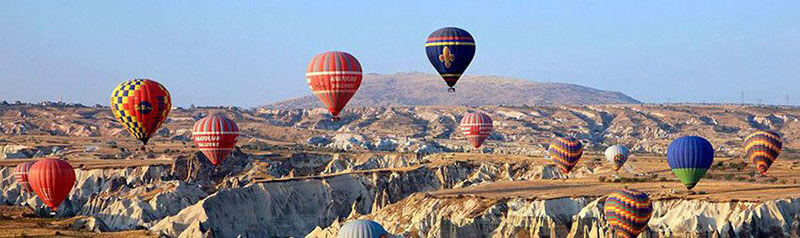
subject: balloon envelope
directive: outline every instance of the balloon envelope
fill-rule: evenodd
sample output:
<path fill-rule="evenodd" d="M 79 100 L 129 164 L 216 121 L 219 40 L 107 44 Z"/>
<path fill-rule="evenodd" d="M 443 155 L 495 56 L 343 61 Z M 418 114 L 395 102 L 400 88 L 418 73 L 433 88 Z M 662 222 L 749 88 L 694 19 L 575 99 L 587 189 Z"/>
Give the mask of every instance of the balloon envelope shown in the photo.
<path fill-rule="evenodd" d="M 605 202 L 604 210 L 607 221 L 610 227 L 621 237 L 637 237 L 647 226 L 647 224 L 651 217 L 653 210 L 651 202 L 647 194 L 638 190 L 630 189 L 623 189 L 609 195 Z"/>
<path fill-rule="evenodd" d="M 374 221 L 370 220 L 355 220 L 348 222 L 339 229 L 337 236 L 339 238 L 375 238 L 384 237 L 388 234 L 382 226 L 378 223 Z"/>
<path fill-rule="evenodd" d="M 319 98 L 336 120 L 341 111 L 353 96 L 360 86 L 362 78 L 362 69 L 360 64 L 355 57 L 345 52 L 332 51 L 319 54 L 313 57 L 309 63 L 306 72 L 306 79 L 312 92 Z"/>
<path fill-rule="evenodd" d="M 565 173 L 569 173 L 577 163 L 581 157 L 583 152 L 583 147 L 580 141 L 573 137 L 560 137 L 553 140 L 553 141 L 549 146 L 548 150 L 551 158 L 555 164 L 561 171 Z"/>
<path fill-rule="evenodd" d="M 460 122 L 460 126 L 461 130 L 465 137 L 469 140 L 472 145 L 476 148 L 480 147 L 484 141 L 488 138 L 491 133 L 493 129 L 493 123 L 491 118 L 487 115 L 481 112 L 474 112 L 470 113 L 466 113 Z"/>
<path fill-rule="evenodd" d="M 762 175 L 766 175 L 767 171 L 780 154 L 783 145 L 781 137 L 776 133 L 773 132 L 760 130 L 748 136 L 745 140 L 745 149 L 747 158 L 750 159 L 757 169 Z"/>
<path fill-rule="evenodd" d="M 667 161 L 673 172 L 688 189 L 692 189 L 705 174 L 713 162 L 714 155 L 714 151 L 713 147 L 709 141 L 699 136 L 683 136 L 673 141 L 669 146 L 667 152 Z"/>
<path fill-rule="evenodd" d="M 235 146 L 240 133 L 237 125 L 231 120 L 221 115 L 211 115 L 198 120 L 193 127 L 192 137 L 199 149 L 212 164 L 219 165 L 231 152 Z"/>
<path fill-rule="evenodd" d="M 606 149 L 604 154 L 607 159 L 613 166 L 615 170 L 619 170 L 624 164 L 628 159 L 630 152 L 628 148 L 624 146 L 620 145 L 613 145 Z"/>
<path fill-rule="evenodd" d="M 68 195 L 75 183 L 75 173 L 73 167 L 67 162 L 61 159 L 45 158 L 34 163 L 29 172 L 28 177 L 32 190 L 38 195 L 39 199 L 54 211 L 55 211 Z"/>
<path fill-rule="evenodd" d="M 466 31 L 462 29 L 453 27 L 445 27 L 434 32 L 427 38 L 425 46 L 427 57 L 433 66 L 451 89 L 453 88 L 474 57 L 475 51 L 475 43 L 473 37 Z"/>
<path fill-rule="evenodd" d="M 28 192 L 32 191 L 29 181 L 28 176 L 29 178 L 29 172 L 30 168 L 35 162 L 31 161 L 33 162 L 27 162 L 18 164 L 15 168 L 14 172 L 14 176 L 17 182 L 20 184 L 22 193 L 23 192 Z"/>
<path fill-rule="evenodd" d="M 164 86 L 154 81 L 147 79 L 132 79 L 119 84 L 113 91 L 111 97 L 111 107 L 115 117 L 130 133 L 135 138 L 146 144 L 150 138 L 158 129 L 166 119 L 171 109 L 171 100 L 170 95 Z"/>

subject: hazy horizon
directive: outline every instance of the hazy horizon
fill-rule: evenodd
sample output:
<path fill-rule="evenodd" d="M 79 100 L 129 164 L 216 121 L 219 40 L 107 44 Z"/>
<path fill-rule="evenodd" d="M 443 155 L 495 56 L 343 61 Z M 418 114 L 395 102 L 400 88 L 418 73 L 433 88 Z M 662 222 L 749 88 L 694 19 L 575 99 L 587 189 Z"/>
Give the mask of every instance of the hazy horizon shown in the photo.
<path fill-rule="evenodd" d="M 366 73 L 391 74 L 408 72 L 435 73 L 425 56 L 423 45 L 428 34 L 441 27 L 458 26 L 472 33 L 476 40 L 477 50 L 475 58 L 465 75 L 491 75 L 545 82 L 567 83 L 623 93 L 645 103 L 741 103 L 744 91 L 744 103 L 784 105 L 800 105 L 800 5 L 800 1 L 765 4 L 744 1 L 726 2 L 676 2 L 648 3 L 633 1 L 606 3 L 565 2 L 537 3 L 522 1 L 483 4 L 469 3 L 436 7 L 425 2 L 379 3 L 357 1 L 307 4 L 300 2 L 242 2 L 218 4 L 198 4 L 193 2 L 58 2 L 4 1 L 0 4 L 0 101 L 55 101 L 62 97 L 67 102 L 107 105 L 111 91 L 118 83 L 131 78 L 152 78 L 170 89 L 175 106 L 204 105 L 229 105 L 252 107 L 310 94 L 304 78 L 306 64 L 314 54 L 330 50 L 345 50 L 357 56 Z"/>

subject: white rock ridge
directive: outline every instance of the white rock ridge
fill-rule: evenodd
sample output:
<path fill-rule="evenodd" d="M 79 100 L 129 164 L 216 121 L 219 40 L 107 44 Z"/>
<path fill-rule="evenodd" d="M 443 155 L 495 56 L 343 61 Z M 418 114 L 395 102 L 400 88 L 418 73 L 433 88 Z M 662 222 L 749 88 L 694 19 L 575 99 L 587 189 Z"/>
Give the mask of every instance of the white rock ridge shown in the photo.
<path fill-rule="evenodd" d="M 349 218 L 372 219 L 380 223 L 390 232 L 397 235 L 417 237 L 608 237 L 609 231 L 602 209 L 605 197 L 595 198 L 578 197 L 543 200 L 530 200 L 519 198 L 498 200 L 467 196 L 455 197 L 436 197 L 424 194 L 415 194 L 400 202 L 387 206 L 368 215 Z M 653 202 L 654 212 L 643 237 L 800 237 L 800 197 L 762 202 L 745 202 L 735 201 L 719 202 L 699 200 L 658 200 Z M 308 237 L 333 237 L 331 230 L 336 230 L 344 222 L 336 222 L 331 227 L 315 229 Z"/>

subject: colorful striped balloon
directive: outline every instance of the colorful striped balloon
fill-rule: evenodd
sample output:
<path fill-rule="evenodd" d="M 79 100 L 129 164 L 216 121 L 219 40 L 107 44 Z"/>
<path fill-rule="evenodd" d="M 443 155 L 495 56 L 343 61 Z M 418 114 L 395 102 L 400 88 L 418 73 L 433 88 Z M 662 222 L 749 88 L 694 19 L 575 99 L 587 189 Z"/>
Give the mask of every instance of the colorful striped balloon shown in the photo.
<path fill-rule="evenodd" d="M 464 135 L 470 142 L 475 148 L 479 148 L 482 144 L 489 136 L 493 129 L 493 123 L 491 118 L 487 115 L 481 112 L 473 112 L 465 114 L 460 123 L 461 130 Z"/>
<path fill-rule="evenodd" d="M 573 137 L 557 137 L 549 146 L 549 153 L 551 158 L 555 164 L 561 171 L 565 173 L 569 173 L 578 162 L 582 155 L 583 151 L 583 146 L 580 141 Z"/>
<path fill-rule="evenodd" d="M 453 27 L 445 27 L 434 32 L 427 38 L 425 46 L 427 55 L 431 63 L 450 88 L 448 89 L 451 93 L 455 91 L 454 86 L 473 59 L 475 52 L 475 43 L 473 37 L 465 30 Z"/>
<path fill-rule="evenodd" d="M 613 166 L 616 172 L 620 169 L 628 159 L 630 152 L 628 148 L 624 146 L 620 145 L 614 145 L 609 147 L 605 150 L 604 154 L 607 159 Z"/>
<path fill-rule="evenodd" d="M 370 220 L 359 219 L 348 222 L 341 227 L 338 232 L 337 235 L 338 238 L 383 238 L 387 237 L 388 233 L 380 224 L 374 221 Z"/>
<path fill-rule="evenodd" d="M 59 206 L 69 194 L 75 183 L 75 173 L 73 167 L 65 160 L 50 158 L 44 158 L 39 160 L 31 166 L 28 175 L 28 179 L 32 189 L 36 193 L 40 200 L 55 212 Z"/>
<path fill-rule="evenodd" d="M 709 141 L 699 136 L 683 136 L 673 141 L 669 146 L 667 152 L 667 161 L 673 172 L 687 188 L 691 190 L 706 173 L 713 162 L 714 155 L 714 151 L 713 147 Z"/>
<path fill-rule="evenodd" d="M 132 136 L 141 141 L 146 145 L 150 138 L 158 129 L 167 118 L 171 108 L 171 100 L 170 95 L 164 86 L 154 81 L 147 79 L 131 79 L 120 84 L 113 90 L 111 98 L 111 109 L 116 119 L 129 131 Z"/>
<path fill-rule="evenodd" d="M 605 202 L 604 210 L 607 221 L 612 230 L 620 237 L 628 238 L 631 237 L 637 237 L 640 233 L 644 231 L 652 215 L 653 210 L 651 202 L 647 194 L 643 192 L 632 189 L 623 189 L 609 195 Z"/>
<path fill-rule="evenodd" d="M 239 129 L 235 122 L 222 115 L 210 115 L 199 120 L 194 124 L 192 137 L 199 149 L 212 164 L 216 166 L 220 164 L 231 152 L 236 145 L 237 139 L 240 134 Z"/>
<path fill-rule="evenodd" d="M 760 130 L 748 136 L 745 140 L 745 149 L 747 158 L 749 158 L 756 167 L 756 168 L 762 175 L 766 175 L 767 170 L 768 170 L 779 155 L 782 149 L 782 139 L 778 134 L 770 131 Z"/>
<path fill-rule="evenodd" d="M 29 171 L 31 167 L 35 162 L 31 161 L 33 162 L 27 162 L 18 164 L 15 168 L 14 172 L 14 176 L 17 182 L 20 184 L 22 193 L 23 192 L 30 192 L 32 191 L 28 178 Z"/>
<path fill-rule="evenodd" d="M 333 120 L 339 120 L 338 116 L 341 111 L 353 96 L 359 88 L 362 80 L 362 69 L 358 60 L 353 56 L 345 52 L 332 51 L 319 54 L 313 57 L 308 66 L 306 72 L 306 79 L 312 92 L 318 97 L 331 113 Z"/>

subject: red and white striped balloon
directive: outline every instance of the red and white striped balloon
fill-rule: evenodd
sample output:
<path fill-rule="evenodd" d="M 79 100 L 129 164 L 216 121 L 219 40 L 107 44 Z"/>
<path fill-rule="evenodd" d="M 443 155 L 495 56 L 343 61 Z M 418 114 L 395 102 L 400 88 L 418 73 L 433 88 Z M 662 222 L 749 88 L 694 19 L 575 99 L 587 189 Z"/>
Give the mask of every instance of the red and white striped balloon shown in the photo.
<path fill-rule="evenodd" d="M 466 113 L 462 119 L 460 126 L 461 130 L 465 137 L 470 141 L 472 145 L 476 148 L 480 147 L 482 143 L 486 140 L 491 133 L 493 129 L 493 125 L 492 120 L 489 116 L 483 113 L 479 112 L 473 112 L 471 113 Z"/>
<path fill-rule="evenodd" d="M 193 129 L 192 137 L 199 149 L 214 166 L 219 165 L 231 152 L 236 145 L 237 139 L 240 134 L 238 126 L 231 120 L 221 115 L 211 115 L 197 121 L 194 126 Z"/>
<path fill-rule="evenodd" d="M 310 88 L 328 109 L 333 116 L 334 121 L 338 119 L 338 115 L 359 88 L 362 80 L 362 69 L 360 64 L 355 57 L 345 52 L 332 51 L 319 54 L 312 58 L 307 68 L 306 74 L 306 78 Z"/>
<path fill-rule="evenodd" d="M 33 162 L 28 162 L 22 163 L 17 165 L 14 171 L 14 175 L 17 182 L 20 184 L 22 193 L 23 192 L 30 192 L 32 191 L 28 178 L 29 171 L 31 167 L 35 162 L 31 161 Z"/>

